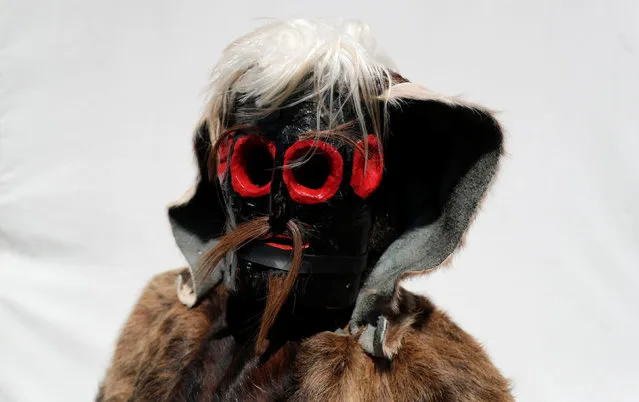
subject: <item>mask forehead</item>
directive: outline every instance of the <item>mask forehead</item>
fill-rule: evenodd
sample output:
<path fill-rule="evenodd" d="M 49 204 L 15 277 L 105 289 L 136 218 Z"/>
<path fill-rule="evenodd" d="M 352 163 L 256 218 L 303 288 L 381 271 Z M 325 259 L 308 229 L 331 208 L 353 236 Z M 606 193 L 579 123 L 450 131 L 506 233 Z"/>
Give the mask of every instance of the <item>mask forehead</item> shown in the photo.
<path fill-rule="evenodd" d="M 316 104 L 309 102 L 304 103 L 274 111 L 267 116 L 256 121 L 255 125 L 259 127 L 261 134 L 277 144 L 290 145 L 298 140 L 301 135 L 317 129 Z"/>
<path fill-rule="evenodd" d="M 332 129 L 342 124 L 356 120 L 356 116 L 349 102 L 344 103 L 336 93 L 333 101 L 327 101 L 320 103 L 317 99 L 299 100 L 308 96 L 309 92 L 302 92 L 292 96 L 284 102 L 282 106 L 269 113 L 256 106 L 255 101 L 251 99 L 236 103 L 229 125 L 251 125 L 259 128 L 259 133 L 275 143 L 279 145 L 289 146 L 300 139 L 298 138 L 303 134 Z M 361 132 L 357 123 L 349 131 L 349 135 L 357 138 L 361 137 Z"/>

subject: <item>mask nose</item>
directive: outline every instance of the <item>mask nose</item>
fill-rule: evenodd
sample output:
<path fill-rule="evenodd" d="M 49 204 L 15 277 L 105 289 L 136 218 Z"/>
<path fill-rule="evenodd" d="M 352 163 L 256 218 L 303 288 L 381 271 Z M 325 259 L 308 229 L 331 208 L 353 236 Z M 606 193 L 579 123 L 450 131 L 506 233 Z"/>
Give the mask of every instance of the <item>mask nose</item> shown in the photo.
<path fill-rule="evenodd" d="M 269 217 L 269 224 L 272 230 L 275 234 L 279 234 L 285 231 L 286 225 L 290 219 L 290 211 L 289 200 L 283 180 L 281 175 L 274 175 L 271 187 L 271 192 L 269 202 L 269 208 L 270 212 Z"/>

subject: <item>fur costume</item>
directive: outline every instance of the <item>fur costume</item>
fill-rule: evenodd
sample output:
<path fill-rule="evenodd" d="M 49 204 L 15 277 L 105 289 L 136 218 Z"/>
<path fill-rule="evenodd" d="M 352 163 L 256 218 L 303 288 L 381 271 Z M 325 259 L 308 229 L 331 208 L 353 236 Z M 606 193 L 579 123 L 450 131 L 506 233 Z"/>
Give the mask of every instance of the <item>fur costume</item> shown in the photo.
<path fill-rule="evenodd" d="M 509 385 L 476 342 L 426 299 L 398 286 L 402 277 L 441 267 L 459 245 L 497 169 L 502 150 L 502 131 L 490 112 L 479 106 L 436 94 L 403 78 L 374 45 L 366 26 L 356 21 L 338 25 L 315 21 L 296 20 L 268 24 L 230 44 L 214 71 L 209 104 L 195 134 L 194 147 L 199 169 L 199 182 L 182 200 L 168 209 L 175 240 L 189 263 L 188 268 L 159 275 L 150 282 L 121 333 L 113 361 L 100 390 L 97 401 L 223 401 L 227 400 L 362 401 L 512 401 Z"/>

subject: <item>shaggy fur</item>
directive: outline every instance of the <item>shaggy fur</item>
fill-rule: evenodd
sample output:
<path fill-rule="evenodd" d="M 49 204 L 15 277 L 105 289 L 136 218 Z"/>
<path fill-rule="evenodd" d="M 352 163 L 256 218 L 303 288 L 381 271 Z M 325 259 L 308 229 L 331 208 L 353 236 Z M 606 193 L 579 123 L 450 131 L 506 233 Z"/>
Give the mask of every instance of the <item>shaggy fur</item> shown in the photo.
<path fill-rule="evenodd" d="M 121 333 L 111 366 L 101 387 L 96 401 L 281 401 L 513 401 L 508 382 L 491 363 L 480 345 L 423 297 L 417 296 L 401 288 L 393 302 L 383 312 L 390 322 L 384 348 L 395 356 L 392 360 L 372 358 L 363 351 L 357 340 L 357 334 L 318 333 L 300 341 L 290 341 L 261 358 L 254 357 L 252 349 L 254 334 L 234 334 L 228 316 L 230 294 L 220 285 L 196 307 L 189 309 L 178 301 L 174 287 L 178 270 L 156 276 L 146 288 Z"/>

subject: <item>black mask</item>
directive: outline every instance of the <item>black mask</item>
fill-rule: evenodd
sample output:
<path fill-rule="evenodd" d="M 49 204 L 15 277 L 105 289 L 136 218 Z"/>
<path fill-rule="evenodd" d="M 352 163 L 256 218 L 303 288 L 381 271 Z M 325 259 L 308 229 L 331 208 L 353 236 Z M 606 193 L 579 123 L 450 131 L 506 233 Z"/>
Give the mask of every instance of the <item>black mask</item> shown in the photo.
<path fill-rule="evenodd" d="M 316 103 L 305 102 L 279 110 L 262 119 L 253 122 L 241 121 L 242 129 L 231 132 L 220 148 L 218 175 L 231 210 L 237 224 L 268 215 L 273 237 L 255 241 L 238 251 L 238 279 L 242 285 L 263 281 L 265 270 L 289 270 L 293 240 L 282 233 L 290 219 L 296 222 L 304 234 L 304 255 L 297 287 L 303 290 L 300 302 L 332 308 L 346 307 L 354 303 L 360 284 L 362 272 L 367 268 L 369 243 L 373 220 L 370 197 L 380 185 L 383 169 L 383 159 L 381 149 L 375 135 L 367 136 L 369 156 L 364 169 L 364 140 L 359 126 L 347 113 L 343 122 L 349 129 L 340 131 L 340 135 L 313 136 L 312 132 L 317 130 Z"/>
<path fill-rule="evenodd" d="M 231 117 L 226 127 L 251 125 L 251 129 L 237 130 L 219 159 L 221 179 L 209 177 L 208 163 L 212 147 L 210 130 L 206 123 L 200 125 L 194 141 L 200 176 L 195 190 L 187 200 L 168 209 L 175 240 L 190 264 L 178 279 L 178 296 L 186 306 L 193 306 L 214 287 L 222 283 L 231 290 L 260 298 L 268 275 L 276 270 L 286 271 L 291 261 L 290 239 L 282 238 L 257 240 L 227 255 L 210 274 L 199 277 L 201 260 L 235 224 L 268 216 L 271 231 L 282 234 L 285 223 L 292 220 L 302 228 L 307 246 L 294 297 L 296 302 L 323 307 L 352 307 L 351 327 L 377 322 L 378 306 L 390 301 L 402 276 L 438 267 L 455 251 L 496 171 L 502 148 L 502 134 L 499 125 L 489 112 L 477 106 L 435 94 L 417 85 L 399 80 L 388 90 L 389 103 L 379 102 L 380 111 L 384 110 L 383 152 L 375 137 L 357 130 L 360 124 L 354 123 L 345 142 L 338 136 L 309 135 L 327 145 L 314 144 L 318 152 L 306 154 L 303 134 L 317 129 L 317 108 L 313 101 L 283 108 L 261 119 L 244 119 L 240 104 L 230 108 Z M 362 174 L 364 162 L 353 143 L 369 138 L 366 175 Z M 357 121 L 353 112 L 345 110 L 336 124 Z M 301 155 L 306 163 L 291 165 Z M 329 126 L 324 121 L 320 129 Z"/>

